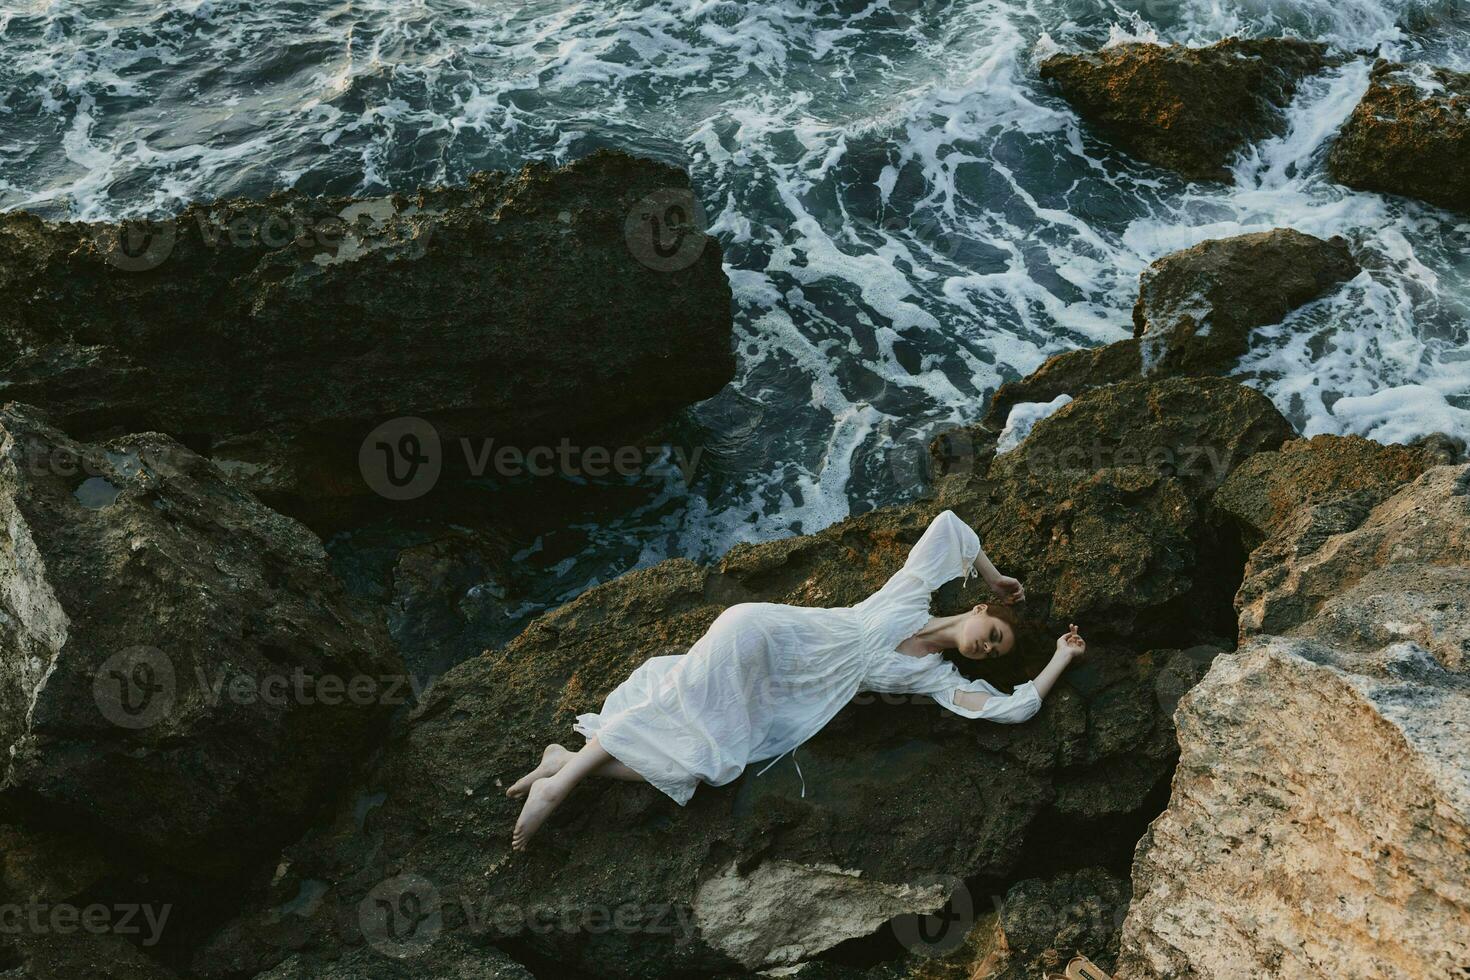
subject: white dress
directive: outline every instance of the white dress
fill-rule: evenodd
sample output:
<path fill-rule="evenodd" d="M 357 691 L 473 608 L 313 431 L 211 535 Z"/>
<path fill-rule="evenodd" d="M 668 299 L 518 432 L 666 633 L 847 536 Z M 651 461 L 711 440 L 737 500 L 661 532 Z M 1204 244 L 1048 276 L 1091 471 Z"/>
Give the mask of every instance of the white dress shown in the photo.
<path fill-rule="evenodd" d="M 1032 682 L 1023 683 L 1007 696 L 982 680 L 968 680 L 938 653 L 916 658 L 899 652 L 897 646 L 927 623 L 931 593 L 945 583 L 970 572 L 981 545 L 974 531 L 949 510 L 937 516 L 911 550 L 904 565 L 874 595 L 851 607 L 813 608 L 767 603 L 742 603 L 727 608 L 686 654 L 650 658 L 608 696 L 600 712 L 578 715 L 573 729 L 589 738 L 596 736 L 603 748 L 683 806 L 701 781 L 718 786 L 734 781 L 751 761 L 780 758 L 816 733 L 859 691 L 924 695 L 961 716 L 1016 724 L 1033 717 L 1042 702 Z M 962 690 L 991 696 L 978 712 L 958 706 L 953 696 Z"/>

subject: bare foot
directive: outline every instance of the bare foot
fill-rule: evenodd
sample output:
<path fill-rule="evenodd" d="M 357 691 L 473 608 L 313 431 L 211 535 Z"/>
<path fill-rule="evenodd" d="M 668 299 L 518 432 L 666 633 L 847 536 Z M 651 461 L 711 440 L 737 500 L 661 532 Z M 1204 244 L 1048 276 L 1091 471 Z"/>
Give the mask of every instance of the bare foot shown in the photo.
<path fill-rule="evenodd" d="M 543 752 L 541 762 L 533 769 L 507 789 L 506 795 L 512 798 L 525 797 L 530 787 L 536 780 L 553 775 L 561 769 L 572 755 L 570 751 L 559 744 L 554 743 L 547 746 Z"/>
<path fill-rule="evenodd" d="M 526 849 L 532 837 L 544 822 L 562 801 L 565 792 L 548 778 L 542 778 L 534 781 L 527 794 L 526 802 L 517 820 L 512 837 L 512 848 L 520 852 Z"/>

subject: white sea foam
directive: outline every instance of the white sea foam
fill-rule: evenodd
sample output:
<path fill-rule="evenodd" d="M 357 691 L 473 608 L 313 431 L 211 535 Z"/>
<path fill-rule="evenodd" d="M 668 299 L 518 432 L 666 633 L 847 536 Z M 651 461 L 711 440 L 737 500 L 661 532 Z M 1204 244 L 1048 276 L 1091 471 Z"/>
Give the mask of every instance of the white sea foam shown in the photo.
<path fill-rule="evenodd" d="M 0 16 L 0 206 L 89 219 L 171 209 L 183 202 L 294 186 L 309 192 L 372 193 L 444 181 L 537 157 L 565 160 L 609 144 L 689 165 L 723 251 L 735 298 L 736 382 L 689 416 L 690 437 L 720 449 L 687 487 L 675 472 L 652 480 L 644 504 L 586 529 L 588 549 L 554 574 L 568 591 L 673 553 L 709 558 L 736 541 L 816 529 L 861 509 L 921 491 L 927 437 L 980 415 L 988 392 L 1057 352 L 1127 337 L 1139 272 L 1162 254 L 1213 237 L 1287 226 L 1321 236 L 1341 234 L 1367 259 L 1360 277 L 1256 335 L 1237 375 L 1262 389 L 1306 432 L 1359 432 L 1397 441 L 1437 428 L 1470 436 L 1466 322 L 1470 322 L 1470 222 L 1422 204 L 1347 191 L 1324 177 L 1325 147 L 1367 83 L 1368 54 L 1303 85 L 1282 134 L 1245 151 L 1231 186 L 1189 185 L 1101 144 L 1037 77 L 1036 60 L 1053 51 L 1135 39 L 1207 44 L 1231 34 L 1320 36 L 1343 50 L 1467 67 L 1470 17 L 1456 0 L 1196 0 L 1167 4 L 1082 0 L 619 0 L 506 4 L 443 0 L 430 7 L 380 0 L 324 7 L 229 0 L 121 0 L 102 9 L 84 0 L 55 0 Z"/>
<path fill-rule="evenodd" d="M 1049 402 L 1022 402 L 1012 406 L 1001 434 L 998 438 L 995 451 L 999 455 L 1009 452 L 1021 444 L 1029 435 L 1036 424 L 1073 401 L 1072 395 L 1062 394 Z"/>

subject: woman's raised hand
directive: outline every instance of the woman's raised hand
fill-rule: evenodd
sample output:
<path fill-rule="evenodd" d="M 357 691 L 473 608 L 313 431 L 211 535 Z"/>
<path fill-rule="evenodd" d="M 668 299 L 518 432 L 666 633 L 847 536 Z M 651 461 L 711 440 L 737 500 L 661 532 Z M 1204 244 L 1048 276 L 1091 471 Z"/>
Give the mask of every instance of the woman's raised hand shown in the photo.
<path fill-rule="evenodd" d="M 1058 638 L 1056 649 L 1058 653 L 1067 653 L 1074 657 L 1082 655 L 1086 649 L 1086 643 L 1078 633 L 1076 624 L 1070 624 L 1069 632 Z"/>
<path fill-rule="evenodd" d="M 989 587 L 1002 603 L 1010 605 L 1025 600 L 1024 588 L 1019 580 L 1008 576 L 998 575 L 988 583 Z"/>

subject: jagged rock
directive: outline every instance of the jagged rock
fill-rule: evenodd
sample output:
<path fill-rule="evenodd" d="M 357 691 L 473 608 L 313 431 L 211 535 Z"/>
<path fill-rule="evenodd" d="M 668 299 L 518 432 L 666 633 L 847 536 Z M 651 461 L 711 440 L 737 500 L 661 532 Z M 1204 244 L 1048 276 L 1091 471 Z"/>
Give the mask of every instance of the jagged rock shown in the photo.
<path fill-rule="evenodd" d="M 330 959 L 316 959 L 306 955 L 294 955 L 269 971 L 256 976 L 255 980 L 532 980 L 533 974 L 523 966 L 493 947 L 472 946 L 451 937 L 435 937 L 425 948 L 423 955 L 415 954 L 397 958 L 361 945 Z"/>
<path fill-rule="evenodd" d="M 490 438 L 496 447 L 612 443 L 661 423 L 678 409 L 714 394 L 732 375 L 730 294 L 716 241 L 688 225 L 675 229 L 656 224 L 696 208 L 685 173 L 664 165 L 604 150 L 560 169 L 534 163 L 518 173 L 475 173 L 466 186 L 366 200 L 277 193 L 260 202 L 238 200 L 191 206 L 129 252 L 130 226 L 51 223 L 17 211 L 0 216 L 0 397 L 38 404 L 75 437 L 153 430 L 165 432 L 227 464 L 252 489 L 279 503 L 372 492 L 358 464 L 365 437 L 387 419 L 417 416 L 437 430 L 438 447 L 423 429 L 387 432 L 390 447 L 406 433 L 420 439 L 414 454 L 435 458 L 446 472 L 468 468 L 460 438 L 472 439 L 472 458 Z"/>
<path fill-rule="evenodd" d="M 1004 567 L 1025 568 L 1028 593 L 1049 617 L 1157 640 L 1203 628 L 1227 636 L 1233 631 L 1233 616 L 1217 597 L 1234 593 L 1235 582 L 1225 580 L 1229 543 L 1220 539 L 1209 522 L 1208 496 L 1233 468 L 1254 453 L 1275 448 L 1294 434 L 1289 424 L 1262 394 L 1219 377 L 1129 382 L 1091 391 L 1036 424 L 1030 437 L 1016 450 L 996 457 L 984 479 L 983 496 L 972 517 L 992 557 Z"/>
<path fill-rule="evenodd" d="M 1416 591 L 1413 584 L 1433 568 L 1470 566 L 1470 523 L 1466 519 L 1466 486 L 1470 484 L 1470 471 L 1454 467 L 1434 467 L 1384 502 L 1377 503 L 1377 491 L 1371 488 L 1305 504 L 1273 535 L 1251 553 L 1236 602 L 1241 639 L 1260 633 L 1292 634 L 1318 614 L 1324 603 L 1352 592 L 1370 573 L 1380 577 L 1406 573 L 1397 587 Z M 1448 664 L 1464 658 L 1470 635 L 1454 641 L 1444 655 Z"/>
<path fill-rule="evenodd" d="M 1470 74 L 1426 65 L 1404 65 L 1380 60 L 1374 65 L 1369 88 L 1339 134 L 1326 160 L 1332 178 L 1357 189 L 1416 197 L 1446 208 L 1470 213 L 1470 170 L 1464 163 L 1470 156 Z"/>
<path fill-rule="evenodd" d="M 1144 467 L 1171 474 L 1191 495 L 1213 491 L 1238 464 L 1259 451 L 1277 448 L 1293 434 L 1290 426 L 1261 393 L 1226 378 L 1201 377 L 1127 382 L 1087 393 L 1036 424 L 1030 436 L 1015 450 L 997 457 L 986 477 L 990 481 L 1061 472 L 1081 479 L 1106 468 L 1129 469 Z"/>
<path fill-rule="evenodd" d="M 1100 868 L 1090 868 L 1049 879 L 1032 879 L 1018 883 L 1007 892 L 999 921 L 1008 953 L 1008 970 L 996 976 L 996 980 L 1027 980 L 1062 972 L 1073 957 L 1081 954 L 1105 970 L 1112 971 L 1120 941 L 1120 932 L 1130 899 L 1129 883 Z"/>
<path fill-rule="evenodd" d="M 1280 322 L 1288 313 L 1359 273 L 1359 267 L 1342 238 L 1324 240 L 1289 229 L 1276 230 L 1211 240 L 1157 259 L 1141 274 L 1139 295 L 1133 311 L 1135 337 L 1098 348 L 1069 351 L 1051 357 L 1027 378 L 1002 385 L 993 397 L 982 426 L 999 433 L 1014 405 L 1026 402 L 1047 402 L 1063 394 L 1075 396 L 1092 389 L 1142 377 L 1156 378 L 1227 374 L 1247 348 L 1247 339 L 1253 328 Z"/>
<path fill-rule="evenodd" d="M 1141 276 L 1139 297 L 1133 311 L 1135 337 L 1140 338 L 1144 374 L 1213 374 L 1227 372 L 1247 349 L 1248 334 L 1256 327 L 1279 322 L 1289 312 L 1358 274 L 1360 268 L 1342 237 L 1325 240 L 1288 228 L 1204 242 L 1154 261 Z"/>
<path fill-rule="evenodd" d="M 1087 396 L 1038 426 L 1015 458 L 1030 462 L 1102 431 L 1110 452 L 1129 443 L 1215 446 L 1221 472 L 1164 474 L 1129 465 L 1105 468 L 1100 479 L 1053 475 L 1033 484 L 1017 472 L 958 478 L 935 501 L 871 512 L 815 534 L 734 548 L 712 569 L 677 558 L 600 585 L 536 620 L 510 644 L 453 668 L 438 684 L 352 804 L 331 824 L 286 851 L 289 871 L 262 908 L 232 922 L 196 955 L 192 971 L 202 976 L 251 975 L 294 951 L 322 956 L 346 942 L 340 924 L 382 882 L 409 872 L 432 883 L 443 911 L 444 933 L 475 943 L 511 944 L 568 966 L 616 976 L 781 967 L 802 962 L 905 911 L 929 912 L 957 879 L 1007 877 L 1046 839 L 1065 836 L 1102 861 L 1126 854 L 1168 777 L 1174 748 L 1169 716 L 1217 651 L 1208 645 L 1182 650 L 1095 639 L 1095 654 L 1069 672 L 1035 720 L 1022 726 L 976 725 L 942 713 L 925 699 L 860 697 L 798 752 L 805 788 L 789 760 L 720 788 L 702 787 L 684 809 L 643 785 L 596 781 L 579 788 L 524 855 L 510 853 L 507 838 L 520 804 L 502 794 L 547 741 L 568 739 L 575 714 L 590 709 L 647 657 L 687 649 L 728 604 L 755 600 L 843 606 L 867 596 L 888 578 L 939 506 L 950 506 L 975 524 L 1031 521 L 1015 502 L 1042 485 L 1073 496 L 1078 522 L 1068 576 L 1054 526 L 1031 528 L 1034 547 L 995 533 L 1042 610 L 1047 590 L 1063 584 L 1097 609 L 1099 635 L 1109 634 L 1103 610 L 1116 607 L 1122 637 L 1151 606 L 1196 588 L 1197 561 L 1171 556 L 1202 533 L 1194 507 L 1248 450 L 1278 446 L 1290 429 L 1261 395 L 1221 378 L 1123 385 Z M 989 679 L 1007 686 L 1035 673 L 1050 653 L 1047 645 L 986 665 Z M 1147 557 L 1120 567 L 1118 555 L 1100 553 L 1110 531 L 1130 520 Z M 311 882 L 320 886 L 313 916 L 282 916 L 278 910 Z M 961 609 L 980 598 L 973 583 L 940 591 L 940 610 Z M 587 924 L 618 913 L 631 927 L 595 930 Z M 1228 617 L 1233 580 L 1209 596 Z M 540 914 L 562 925 L 550 931 L 532 927 Z"/>
<path fill-rule="evenodd" d="M 461 661 L 507 641 L 517 632 L 509 615 L 520 603 L 513 595 L 512 555 L 516 549 L 496 520 L 505 520 L 504 515 L 476 513 L 472 508 L 454 508 L 454 521 L 404 521 L 390 519 L 345 531 L 329 538 L 325 544 L 333 569 L 350 594 L 382 606 L 390 635 L 412 673 L 434 677 Z"/>
<path fill-rule="evenodd" d="M 1204 681 L 1185 696 L 1176 715 L 1182 754 L 1169 807 L 1140 843 L 1133 874 L 1134 901 L 1125 924 L 1119 979 L 1268 975 L 1289 980 L 1327 975 L 1403 979 L 1451 975 L 1470 960 L 1470 626 L 1470 467 L 1438 467 L 1425 473 L 1345 529 L 1302 536 L 1302 523 L 1287 523 L 1276 534 L 1301 546 L 1285 576 L 1272 578 L 1283 613 L 1266 617 L 1267 627 L 1290 635 L 1259 635 L 1255 624 L 1241 631 L 1255 634 L 1238 652 L 1218 658 Z"/>
<path fill-rule="evenodd" d="M 71 980 L 78 977 L 115 977 L 119 980 L 168 980 L 176 974 L 154 957 L 178 920 L 177 909 L 146 900 L 145 875 L 124 875 L 118 863 L 102 852 L 99 841 L 88 836 L 50 827 L 21 826 L 8 815 L 0 823 L 0 976 L 9 980 Z"/>
<path fill-rule="evenodd" d="M 1280 124 L 1280 112 L 1289 102 L 1300 79 L 1323 69 L 1329 63 L 1324 45 L 1287 38 L 1250 39 L 1230 38 L 1204 48 L 1142 43 L 1124 43 L 1090 53 L 1053 55 L 1040 65 L 1041 78 L 1054 82 L 1080 115 L 1130 154 L 1193 179 L 1229 181 L 1231 159 L 1249 142 L 1273 133 Z"/>
<path fill-rule="evenodd" d="M 7 980 L 75 980 L 86 977 L 104 977 L 108 980 L 176 980 L 177 974 L 141 952 L 125 938 L 111 934 L 94 934 L 79 930 L 62 934 L 51 932 L 0 937 L 0 978 Z"/>
<path fill-rule="evenodd" d="M 1279 451 L 1265 451 L 1252 456 L 1235 468 L 1214 495 L 1213 506 L 1239 520 L 1247 547 L 1252 549 L 1281 529 L 1304 503 L 1318 503 L 1350 495 L 1370 507 L 1383 500 L 1438 461 L 1429 449 L 1380 444 L 1361 437 L 1324 434 L 1308 439 L 1292 440 L 1282 445 Z"/>
<path fill-rule="evenodd" d="M 229 878 L 299 831 L 349 772 L 390 710 L 404 671 L 380 620 L 346 598 L 328 571 L 321 543 L 301 525 L 269 510 L 200 457 L 160 434 L 133 435 L 96 445 L 72 441 L 31 408 L 11 404 L 0 410 L 0 730 L 5 798 L 34 823 L 68 825 L 189 875 Z"/>
<path fill-rule="evenodd" d="M 1031 374 L 1022 379 L 1002 384 L 993 396 L 982 425 L 998 434 L 1003 429 L 1013 406 L 1023 403 L 1047 403 L 1064 394 L 1075 396 L 1092 389 L 1142 377 L 1142 364 L 1139 339 L 1130 338 L 1097 348 L 1087 348 L 1068 351 L 1052 356 Z"/>
<path fill-rule="evenodd" d="M 1411 445 L 1424 450 L 1440 465 L 1451 465 L 1470 461 L 1465 440 L 1457 436 L 1442 432 L 1432 432 L 1414 439 Z"/>
<path fill-rule="evenodd" d="M 890 928 L 905 954 L 869 967 L 821 961 L 805 964 L 791 975 L 802 980 L 1034 980 L 1061 976 L 1068 963 L 1079 954 L 1106 970 L 1112 970 L 1120 943 L 1120 932 L 1129 901 L 1129 883 L 1101 867 L 1019 881 L 1001 893 L 975 894 L 967 887 L 964 897 L 943 912 L 911 923 L 899 919 Z"/>
<path fill-rule="evenodd" d="M 1118 978 L 1267 975 L 1288 980 L 1328 975 L 1410 979 L 1451 975 L 1470 958 L 1470 822 L 1470 791 L 1465 776 L 1470 760 L 1470 706 L 1465 675 L 1446 671 L 1413 643 L 1392 643 L 1371 660 L 1307 641 L 1264 637 L 1221 659 L 1202 684 L 1187 696 L 1178 717 L 1183 755 L 1169 808 L 1142 840 L 1134 870 L 1134 903 L 1124 928 L 1124 964 Z"/>

